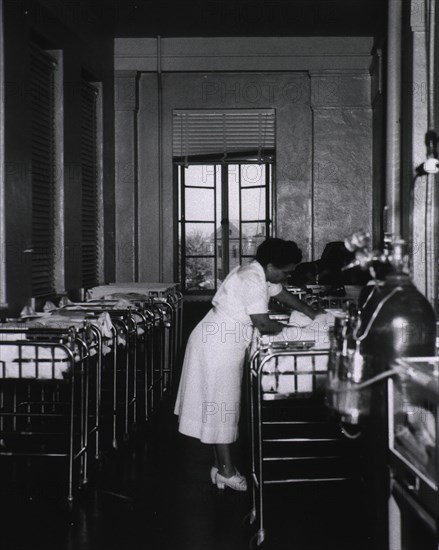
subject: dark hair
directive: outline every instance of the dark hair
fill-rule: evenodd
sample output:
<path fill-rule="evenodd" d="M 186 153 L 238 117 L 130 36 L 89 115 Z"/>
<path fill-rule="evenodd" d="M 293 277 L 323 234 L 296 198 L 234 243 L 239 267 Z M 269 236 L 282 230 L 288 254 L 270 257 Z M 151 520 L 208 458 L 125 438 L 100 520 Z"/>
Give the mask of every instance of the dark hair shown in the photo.
<path fill-rule="evenodd" d="M 294 241 L 289 241 L 277 238 L 269 238 L 261 243 L 258 247 L 256 253 L 256 259 L 264 268 L 270 263 L 274 265 L 275 267 L 280 268 L 292 263 L 297 264 L 301 262 L 302 258 L 302 253 L 300 249 Z"/>

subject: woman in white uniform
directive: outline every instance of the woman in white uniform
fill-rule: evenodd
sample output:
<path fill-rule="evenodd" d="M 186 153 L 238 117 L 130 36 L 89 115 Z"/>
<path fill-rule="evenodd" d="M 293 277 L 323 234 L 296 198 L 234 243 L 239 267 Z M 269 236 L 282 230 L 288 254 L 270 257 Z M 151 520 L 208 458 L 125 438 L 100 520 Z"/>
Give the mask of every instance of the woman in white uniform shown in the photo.
<path fill-rule="evenodd" d="M 282 284 L 302 258 L 302 252 L 293 241 L 272 238 L 265 241 L 258 247 L 255 260 L 249 264 L 233 269 L 220 286 L 212 301 L 213 307 L 192 332 L 187 345 L 175 408 L 175 414 L 179 415 L 179 431 L 183 434 L 200 439 L 204 443 L 214 445 L 215 464 L 211 469 L 211 480 L 220 488 L 227 486 L 240 491 L 247 490 L 246 480 L 236 469 L 232 461 L 230 444 L 237 440 L 240 409 L 242 373 L 245 351 L 251 340 L 252 328 L 250 314 L 267 314 L 270 297 L 275 296 L 278 301 L 307 315 L 313 319 L 316 314 L 314 310 L 284 289 Z"/>

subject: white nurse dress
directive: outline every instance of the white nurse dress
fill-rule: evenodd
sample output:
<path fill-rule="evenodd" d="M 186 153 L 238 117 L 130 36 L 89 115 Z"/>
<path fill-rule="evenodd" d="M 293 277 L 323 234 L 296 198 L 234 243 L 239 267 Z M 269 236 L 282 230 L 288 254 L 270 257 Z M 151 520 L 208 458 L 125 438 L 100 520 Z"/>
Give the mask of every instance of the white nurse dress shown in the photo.
<path fill-rule="evenodd" d="M 283 289 L 281 284 L 271 284 L 266 281 L 264 269 L 256 260 L 249 264 L 233 269 L 222 283 L 212 301 L 213 307 L 194 329 L 188 340 L 174 413 L 179 415 L 179 432 L 199 439 L 204 443 L 233 443 L 237 438 L 241 396 L 242 372 L 246 348 L 250 344 L 253 329 L 249 315 L 267 312 L 270 297 L 278 294 Z"/>

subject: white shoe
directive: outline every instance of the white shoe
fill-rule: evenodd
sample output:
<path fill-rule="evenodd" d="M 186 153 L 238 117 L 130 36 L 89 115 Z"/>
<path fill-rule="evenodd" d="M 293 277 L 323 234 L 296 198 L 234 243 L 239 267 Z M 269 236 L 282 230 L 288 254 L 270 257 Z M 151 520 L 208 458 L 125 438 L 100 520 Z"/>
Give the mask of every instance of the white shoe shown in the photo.
<path fill-rule="evenodd" d="M 210 477 L 213 485 L 214 484 L 215 486 L 216 482 L 216 476 L 218 472 L 218 468 L 215 466 L 213 466 L 210 471 Z"/>
<path fill-rule="evenodd" d="M 223 476 L 218 472 L 216 475 L 216 484 L 219 489 L 224 489 L 226 486 L 237 491 L 247 491 L 247 482 L 244 476 L 243 476 L 236 470 L 236 474 L 229 478 Z"/>

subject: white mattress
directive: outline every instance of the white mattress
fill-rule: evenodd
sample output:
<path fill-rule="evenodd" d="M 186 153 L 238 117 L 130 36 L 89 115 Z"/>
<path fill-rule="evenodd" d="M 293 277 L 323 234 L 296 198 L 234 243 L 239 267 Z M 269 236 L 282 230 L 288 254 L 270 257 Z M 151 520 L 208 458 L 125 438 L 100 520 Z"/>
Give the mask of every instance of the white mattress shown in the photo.
<path fill-rule="evenodd" d="M 0 346 L 0 378 L 27 379 L 64 379 L 69 370 L 71 365 L 70 356 L 66 349 L 55 347 L 45 347 L 44 345 L 26 344 L 6 344 Z M 77 354 L 75 360 L 80 359 Z"/>
<path fill-rule="evenodd" d="M 314 355 L 302 356 L 286 355 L 278 357 L 274 357 L 265 363 L 261 381 L 263 391 L 268 391 L 282 394 L 299 393 L 309 393 L 315 391 L 316 375 L 317 371 L 321 380 L 322 373 L 327 371 L 328 356 L 326 355 Z"/>
<path fill-rule="evenodd" d="M 334 317 L 330 314 L 320 315 L 313 321 L 298 312 L 293 313 L 281 333 L 262 337 L 255 330 L 251 349 L 256 350 L 262 341 L 279 342 L 314 342 L 310 355 L 295 355 L 293 350 L 290 354 L 271 358 L 265 363 L 261 381 L 263 391 L 278 394 L 311 393 L 316 390 L 316 382 L 318 387 L 324 382 L 324 374 L 327 370 L 328 355 L 312 355 L 312 350 L 327 350 L 329 346 L 329 328 L 334 324 Z M 321 374 L 316 377 L 316 370 Z"/>

